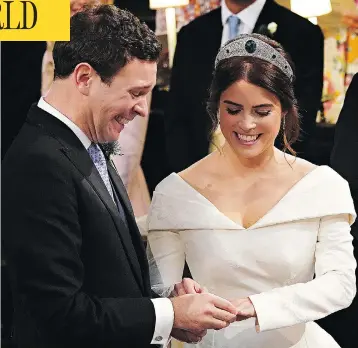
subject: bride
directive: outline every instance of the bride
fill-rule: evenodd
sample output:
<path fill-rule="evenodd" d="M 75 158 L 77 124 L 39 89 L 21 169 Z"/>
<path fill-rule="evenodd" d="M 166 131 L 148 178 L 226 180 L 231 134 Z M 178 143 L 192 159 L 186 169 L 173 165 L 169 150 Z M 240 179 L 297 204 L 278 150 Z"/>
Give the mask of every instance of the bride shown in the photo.
<path fill-rule="evenodd" d="M 330 335 L 321 329 L 314 321 L 349 306 L 355 295 L 355 264 L 350 227 L 356 216 L 347 182 L 328 166 L 316 166 L 297 157 L 290 145 L 298 138 L 299 126 L 298 114 L 293 89 L 294 74 L 291 61 L 280 45 L 267 38 L 255 34 L 240 36 L 226 44 L 217 56 L 208 105 L 208 110 L 214 122 L 214 130 L 219 123 L 225 142 L 221 148 L 179 174 L 173 173 L 158 185 L 155 191 L 147 222 L 148 228 L 148 250 L 150 254 L 152 288 L 159 294 L 168 294 L 176 283 L 181 282 L 185 260 L 188 265 L 194 280 L 211 293 L 230 300 L 236 305 L 238 312 L 237 321 L 221 331 L 210 331 L 196 347 L 213 348 L 330 348 L 339 347 Z M 274 147 L 275 138 L 279 136 L 285 147 L 283 153 Z"/>

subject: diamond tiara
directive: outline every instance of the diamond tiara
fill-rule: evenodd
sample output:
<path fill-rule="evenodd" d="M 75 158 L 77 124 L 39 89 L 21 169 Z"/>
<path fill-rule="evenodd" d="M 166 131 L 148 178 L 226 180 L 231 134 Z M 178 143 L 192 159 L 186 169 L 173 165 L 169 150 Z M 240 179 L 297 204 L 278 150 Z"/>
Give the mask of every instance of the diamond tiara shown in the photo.
<path fill-rule="evenodd" d="M 262 59 L 274 65 L 287 75 L 292 82 L 293 78 L 293 70 L 288 62 L 278 51 L 268 44 L 262 41 L 247 34 L 242 34 L 232 41 L 222 47 L 217 56 L 215 62 L 215 69 L 221 60 L 233 57 L 254 57 Z"/>

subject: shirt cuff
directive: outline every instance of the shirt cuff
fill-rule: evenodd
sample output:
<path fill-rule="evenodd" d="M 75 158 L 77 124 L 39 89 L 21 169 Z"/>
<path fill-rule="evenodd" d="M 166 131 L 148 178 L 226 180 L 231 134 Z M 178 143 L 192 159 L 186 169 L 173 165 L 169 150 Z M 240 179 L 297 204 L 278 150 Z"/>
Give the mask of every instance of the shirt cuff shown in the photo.
<path fill-rule="evenodd" d="M 152 339 L 151 344 L 154 344 L 166 346 L 169 340 L 171 332 L 173 327 L 174 319 L 174 312 L 173 307 L 171 301 L 167 298 L 160 298 L 158 299 L 152 299 L 153 304 L 154 306 L 156 319 L 155 326 L 154 334 Z"/>

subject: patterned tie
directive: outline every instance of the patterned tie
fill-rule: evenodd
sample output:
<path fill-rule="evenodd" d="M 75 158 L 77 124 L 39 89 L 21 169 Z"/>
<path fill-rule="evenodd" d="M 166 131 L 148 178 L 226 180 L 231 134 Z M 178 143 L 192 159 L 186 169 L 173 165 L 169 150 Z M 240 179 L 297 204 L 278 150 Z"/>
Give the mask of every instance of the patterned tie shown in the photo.
<path fill-rule="evenodd" d="M 232 15 L 228 18 L 229 28 L 229 40 L 233 39 L 236 37 L 237 37 L 239 30 L 240 20 L 237 16 L 233 15 Z"/>
<path fill-rule="evenodd" d="M 104 155 L 102 151 L 98 145 L 94 143 L 92 143 L 88 149 L 88 152 L 98 171 L 107 189 L 113 200 L 114 200 L 114 197 L 109 177 L 106 160 Z"/>

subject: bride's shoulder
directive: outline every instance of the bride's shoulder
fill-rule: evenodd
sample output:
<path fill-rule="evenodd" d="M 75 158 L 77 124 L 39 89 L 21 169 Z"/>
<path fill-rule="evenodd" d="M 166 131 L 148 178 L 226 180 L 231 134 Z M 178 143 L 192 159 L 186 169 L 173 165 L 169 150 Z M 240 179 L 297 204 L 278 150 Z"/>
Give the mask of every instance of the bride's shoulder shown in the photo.
<path fill-rule="evenodd" d="M 282 153 L 281 162 L 288 170 L 288 176 L 294 174 L 297 180 L 301 179 L 311 173 L 310 177 L 311 181 L 315 183 L 315 186 L 324 186 L 327 190 L 328 186 L 336 185 L 337 187 L 346 186 L 346 180 L 338 173 L 333 169 L 327 165 L 317 165 L 304 159 L 287 154 Z"/>
<path fill-rule="evenodd" d="M 174 172 L 165 178 L 156 186 L 153 194 L 155 195 L 158 194 L 167 194 L 171 192 L 177 185 L 179 179 L 180 181 L 180 177 Z"/>
<path fill-rule="evenodd" d="M 192 194 L 193 190 L 198 190 L 202 187 L 202 183 L 208 181 L 212 172 L 213 162 L 210 155 L 195 163 L 181 172 L 175 173 L 173 172 L 157 185 L 154 192 L 154 195 L 164 195 L 168 197 L 174 197 L 179 198 L 188 195 Z"/>
<path fill-rule="evenodd" d="M 303 178 L 305 176 L 309 174 L 313 174 L 311 178 L 317 186 L 322 186 L 329 191 L 331 186 L 335 186 L 335 188 L 346 186 L 347 184 L 346 180 L 338 173 L 333 169 L 327 165 L 317 165 L 306 160 L 297 157 L 293 166 L 294 169 L 299 177 Z"/>
<path fill-rule="evenodd" d="M 209 154 L 209 155 L 200 160 L 184 170 L 178 173 L 178 176 L 188 183 L 189 183 L 193 186 L 199 186 L 199 185 L 203 180 L 206 177 L 212 172 L 212 168 L 216 166 L 214 166 L 215 159 L 213 155 L 214 154 Z"/>
<path fill-rule="evenodd" d="M 293 159 L 288 159 L 289 163 L 291 163 L 293 170 L 295 170 L 298 175 L 302 177 L 306 175 L 320 167 L 321 166 L 319 166 L 308 161 L 304 159 L 297 157 Z"/>
<path fill-rule="evenodd" d="M 286 153 L 280 150 L 276 149 L 275 157 L 276 157 L 277 162 L 286 168 L 290 168 L 290 170 L 292 170 L 298 173 L 307 173 L 313 170 L 318 167 L 318 166 L 304 159 L 297 156 L 294 156 L 288 153 Z"/>
<path fill-rule="evenodd" d="M 155 195 L 162 194 L 169 196 L 173 196 L 178 197 L 186 194 L 190 186 L 195 189 L 200 183 L 203 178 L 208 174 L 209 164 L 206 158 L 204 158 L 182 171 L 177 173 L 173 172 L 158 184 L 154 192 Z"/>

